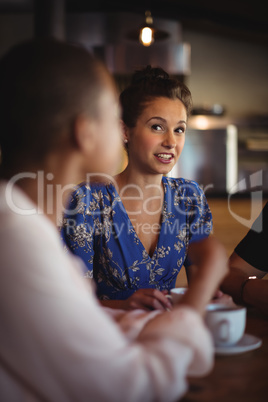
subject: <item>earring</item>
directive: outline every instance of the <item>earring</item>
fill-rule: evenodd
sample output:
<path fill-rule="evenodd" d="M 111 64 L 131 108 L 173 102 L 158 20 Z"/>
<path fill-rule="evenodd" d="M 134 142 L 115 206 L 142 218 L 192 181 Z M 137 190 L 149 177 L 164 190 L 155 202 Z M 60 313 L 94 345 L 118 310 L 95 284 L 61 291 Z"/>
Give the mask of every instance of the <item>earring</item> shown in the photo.
<path fill-rule="evenodd" d="M 124 143 L 128 143 L 128 139 L 124 139 Z"/>

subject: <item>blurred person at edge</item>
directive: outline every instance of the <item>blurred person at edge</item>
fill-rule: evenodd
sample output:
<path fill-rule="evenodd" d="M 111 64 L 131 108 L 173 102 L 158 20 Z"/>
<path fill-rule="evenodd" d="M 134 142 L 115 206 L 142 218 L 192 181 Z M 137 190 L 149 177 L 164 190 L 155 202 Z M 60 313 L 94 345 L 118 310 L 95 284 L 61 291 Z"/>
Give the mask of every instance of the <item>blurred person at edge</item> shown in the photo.
<path fill-rule="evenodd" d="M 229 259 L 230 272 L 222 284 L 221 289 L 232 297 L 236 303 L 257 308 L 268 316 L 268 280 L 263 280 L 264 276 L 268 273 L 268 256 L 266 248 L 268 244 L 268 202 L 267 202 L 245 237 L 238 244 Z"/>
<path fill-rule="evenodd" d="M 223 247 L 213 238 L 192 245 L 191 257 L 199 268 L 181 304 L 166 312 L 136 310 L 129 312 L 102 307 L 96 299 L 94 285 L 82 278 L 83 263 L 79 257 L 64 253 L 57 227 L 57 216 L 61 207 L 56 188 L 65 189 L 67 199 L 67 189 L 89 172 L 108 172 L 118 159 L 119 129 L 117 96 L 114 84 L 106 69 L 83 48 L 51 40 L 36 40 L 20 44 L 11 49 L 0 61 L 0 141 L 2 156 L 0 190 L 0 268 L 1 272 L 0 291 L 0 400 L 16 402 L 21 400 L 67 402 L 80 401 L 108 402 L 145 401 L 176 401 L 187 389 L 186 376 L 191 375 L 205 375 L 213 366 L 213 344 L 202 319 L 205 307 L 227 272 L 226 256 Z M 41 188 L 37 178 L 41 171 L 50 185 Z"/>
<path fill-rule="evenodd" d="M 149 310 L 171 308 L 170 300 L 165 295 L 175 286 L 177 277 L 184 264 L 189 282 L 195 269 L 188 256 L 188 248 L 190 244 L 209 236 L 212 229 L 212 216 L 204 192 L 196 182 L 180 178 L 166 177 L 178 160 L 184 147 L 187 123 L 192 105 L 191 94 L 187 86 L 178 80 L 171 77 L 161 68 L 148 66 L 134 73 L 130 85 L 125 88 L 120 96 L 120 103 L 122 108 L 123 138 L 128 155 L 128 164 L 125 170 L 118 175 L 96 183 L 92 180 L 78 185 L 71 196 L 69 205 L 63 221 L 62 236 L 70 251 L 83 259 L 86 269 L 84 276 L 95 280 L 98 298 L 103 306 L 128 310 L 138 308 Z M 220 291 L 216 294 L 222 301 L 227 301 L 225 296 Z"/>

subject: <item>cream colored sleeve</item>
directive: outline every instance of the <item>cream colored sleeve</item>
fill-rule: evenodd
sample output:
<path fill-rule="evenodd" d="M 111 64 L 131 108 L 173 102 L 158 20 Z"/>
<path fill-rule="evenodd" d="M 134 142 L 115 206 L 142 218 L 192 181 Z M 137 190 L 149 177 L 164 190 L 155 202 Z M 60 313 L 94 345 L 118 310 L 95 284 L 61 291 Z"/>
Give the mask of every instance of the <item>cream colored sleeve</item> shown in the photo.
<path fill-rule="evenodd" d="M 134 321 L 134 313 L 116 318 L 98 304 L 89 281 L 88 287 L 77 271 L 77 260 L 63 253 L 60 241 L 48 223 L 40 221 L 39 217 L 30 220 L 26 217 L 3 221 L 0 228 L 0 263 L 1 269 L 0 292 L 0 312 L 1 320 L 0 343 L 0 399 L 10 388 L 22 400 L 28 398 L 34 401 L 46 400 L 59 402 L 88 401 L 130 402 L 175 401 L 187 390 L 186 376 L 190 374 L 205 374 L 212 366 L 212 344 L 199 316 L 189 309 L 183 308 L 162 314 L 137 314 Z"/>
<path fill-rule="evenodd" d="M 187 375 L 200 376 L 207 374 L 212 369 L 214 353 L 213 342 L 211 336 L 205 326 L 201 317 L 192 309 L 184 306 L 174 308 L 174 310 L 157 316 L 146 324 L 144 328 L 140 333 L 139 340 L 143 341 L 149 337 L 161 338 L 165 338 L 177 343 L 191 350 L 192 355 L 192 359 L 187 371 Z"/>

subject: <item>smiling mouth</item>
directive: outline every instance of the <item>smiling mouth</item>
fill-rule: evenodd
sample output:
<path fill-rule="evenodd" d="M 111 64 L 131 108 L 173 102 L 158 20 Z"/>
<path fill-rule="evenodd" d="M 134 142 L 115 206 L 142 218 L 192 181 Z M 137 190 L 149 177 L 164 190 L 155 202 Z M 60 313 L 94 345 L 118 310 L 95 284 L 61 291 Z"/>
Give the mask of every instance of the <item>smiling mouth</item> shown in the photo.
<path fill-rule="evenodd" d="M 154 155 L 160 162 L 165 163 L 170 163 L 174 158 L 174 154 L 170 153 L 160 153 L 158 154 L 154 154 Z"/>

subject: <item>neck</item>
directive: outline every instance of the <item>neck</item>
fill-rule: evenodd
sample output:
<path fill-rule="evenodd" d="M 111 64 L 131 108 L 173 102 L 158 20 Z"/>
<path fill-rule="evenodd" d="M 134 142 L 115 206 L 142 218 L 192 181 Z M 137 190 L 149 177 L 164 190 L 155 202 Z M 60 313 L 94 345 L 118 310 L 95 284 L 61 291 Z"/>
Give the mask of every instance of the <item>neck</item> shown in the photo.
<path fill-rule="evenodd" d="M 163 199 L 164 196 L 162 182 L 162 175 L 142 174 L 140 171 L 133 169 L 129 166 L 120 174 L 115 178 L 119 189 L 119 194 L 124 205 L 127 211 L 138 211 L 143 213 L 148 210 L 153 211 L 158 211 L 162 209 Z"/>
<path fill-rule="evenodd" d="M 150 188 L 163 186 L 162 185 L 162 181 L 163 175 L 161 174 L 154 174 L 142 172 L 134 167 L 131 166 L 129 163 L 125 170 L 116 177 L 117 185 L 118 183 L 119 188 L 121 188 L 127 185 L 131 185 L 139 187 L 142 190 L 144 190 L 150 186 L 152 186 Z"/>

